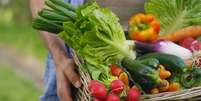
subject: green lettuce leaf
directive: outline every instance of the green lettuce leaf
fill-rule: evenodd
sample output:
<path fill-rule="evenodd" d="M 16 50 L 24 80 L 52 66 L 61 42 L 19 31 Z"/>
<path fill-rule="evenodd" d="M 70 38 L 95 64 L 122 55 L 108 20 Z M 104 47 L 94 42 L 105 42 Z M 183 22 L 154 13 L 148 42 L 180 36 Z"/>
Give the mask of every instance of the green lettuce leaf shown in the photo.
<path fill-rule="evenodd" d="M 118 17 L 108 9 L 102 8 L 101 8 L 96 4 L 98 3 L 93 3 L 91 4 L 87 4 L 78 8 L 77 13 L 77 18 L 75 22 L 68 21 L 63 23 L 64 31 L 60 33 L 59 34 L 60 37 L 71 47 L 75 50 L 78 55 L 82 57 L 89 66 L 88 65 L 88 70 L 90 71 L 92 75 L 105 75 L 101 77 L 106 77 L 110 78 L 108 75 L 109 72 L 108 65 L 111 64 L 119 63 L 123 58 L 128 57 L 133 59 L 135 58 L 135 54 L 132 49 L 126 40 L 125 35 L 123 29 L 120 24 L 119 21 Z M 96 80 L 99 77 L 95 76 L 94 76 Z"/>
<path fill-rule="evenodd" d="M 76 51 L 79 55 L 83 57 L 89 62 L 92 64 L 106 63 L 115 63 L 119 62 L 122 58 L 126 57 L 135 58 L 135 55 L 127 43 L 124 32 L 121 26 L 118 21 L 119 21 L 118 17 L 115 15 L 109 10 L 104 8 L 100 8 L 96 3 L 92 3 L 94 4 L 89 5 L 84 8 L 82 6 L 82 10 L 79 11 L 78 14 L 82 14 L 76 19 L 79 19 L 75 22 L 71 22 L 69 21 L 64 23 L 64 31 L 59 34 L 60 37 L 65 40 L 66 43 L 76 50 Z M 90 8 L 95 8 L 93 9 L 88 9 Z"/>
<path fill-rule="evenodd" d="M 179 30 L 189 26 L 196 25 L 201 25 L 201 0 L 148 0 L 148 1 L 145 5 L 145 11 L 146 13 L 150 13 L 156 16 L 158 20 L 159 20 L 161 24 L 161 28 L 160 35 L 170 34 L 171 33 Z"/>

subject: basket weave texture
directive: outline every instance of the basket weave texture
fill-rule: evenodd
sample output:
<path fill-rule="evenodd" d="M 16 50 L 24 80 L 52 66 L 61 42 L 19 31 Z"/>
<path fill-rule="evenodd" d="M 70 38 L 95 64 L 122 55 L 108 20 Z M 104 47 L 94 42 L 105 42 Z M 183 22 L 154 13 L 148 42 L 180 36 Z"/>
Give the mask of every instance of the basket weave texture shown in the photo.
<path fill-rule="evenodd" d="M 74 96 L 74 101 L 92 101 L 92 99 L 90 93 L 88 89 L 88 83 L 91 79 L 91 78 L 88 71 L 83 69 L 82 65 L 83 61 L 79 58 L 78 57 L 74 51 L 73 53 L 73 57 L 76 64 L 78 68 L 77 68 L 79 73 L 81 77 L 81 81 L 83 85 L 82 87 L 77 90 L 73 96 Z"/>

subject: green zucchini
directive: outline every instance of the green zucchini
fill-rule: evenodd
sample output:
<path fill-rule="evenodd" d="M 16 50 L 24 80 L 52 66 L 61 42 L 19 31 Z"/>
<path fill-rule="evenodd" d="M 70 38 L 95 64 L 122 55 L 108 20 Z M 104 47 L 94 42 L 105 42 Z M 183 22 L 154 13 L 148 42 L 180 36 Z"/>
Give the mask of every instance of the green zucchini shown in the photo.
<path fill-rule="evenodd" d="M 162 80 L 160 79 L 158 71 L 154 69 L 153 68 L 146 65 L 142 64 L 138 61 L 127 58 L 124 58 L 121 63 L 122 63 L 122 65 L 130 74 L 133 80 L 140 85 L 142 89 L 146 92 L 148 92 L 154 87 L 161 83 Z"/>
<path fill-rule="evenodd" d="M 139 62 L 145 65 L 147 65 L 154 68 L 154 69 L 158 69 L 159 64 L 161 64 L 158 62 L 160 61 L 155 58 L 146 58 L 148 59 L 139 60 Z"/>
<path fill-rule="evenodd" d="M 181 73 L 185 72 L 187 70 L 187 66 L 184 61 L 180 58 L 174 55 L 167 54 L 161 53 L 150 53 L 148 54 L 147 54 L 138 58 L 138 59 L 143 60 L 141 59 L 151 58 L 155 58 L 159 60 L 160 64 L 161 64 L 167 68 L 167 70 L 174 72 Z"/>

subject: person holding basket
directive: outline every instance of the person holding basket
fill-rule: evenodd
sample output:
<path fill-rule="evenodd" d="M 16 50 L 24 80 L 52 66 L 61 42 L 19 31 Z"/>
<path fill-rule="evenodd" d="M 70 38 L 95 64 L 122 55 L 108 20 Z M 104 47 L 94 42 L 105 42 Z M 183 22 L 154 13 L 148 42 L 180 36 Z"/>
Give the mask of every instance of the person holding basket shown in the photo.
<path fill-rule="evenodd" d="M 49 51 L 48 60 L 47 58 L 45 76 L 44 78 L 45 82 L 45 87 L 44 94 L 40 97 L 40 101 L 72 101 L 72 97 L 71 92 L 72 88 L 71 85 L 72 85 L 76 88 L 80 88 L 82 84 L 79 75 L 76 73 L 74 60 L 72 59 L 71 52 L 71 48 L 64 44 L 64 42 L 54 34 L 49 33 L 47 32 L 41 31 L 40 34 L 43 40 Z M 96 1 L 100 6 L 109 8 L 110 9 L 120 18 L 120 22 L 121 24 L 124 28 L 126 30 L 128 26 L 128 21 L 131 16 L 136 13 L 144 11 L 143 10 L 145 0 L 84 0 L 63 0 L 73 5 L 78 6 L 83 4 L 83 3 Z M 44 1 L 42 0 L 30 0 L 31 11 L 34 18 L 41 9 L 44 5 Z"/>

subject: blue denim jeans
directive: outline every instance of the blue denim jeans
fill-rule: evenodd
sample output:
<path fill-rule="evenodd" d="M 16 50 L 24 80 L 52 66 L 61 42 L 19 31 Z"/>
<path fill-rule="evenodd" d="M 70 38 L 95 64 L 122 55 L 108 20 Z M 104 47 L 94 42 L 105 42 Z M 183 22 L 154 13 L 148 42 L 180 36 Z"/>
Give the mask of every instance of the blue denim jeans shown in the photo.
<path fill-rule="evenodd" d="M 52 56 L 53 55 L 49 54 L 47 59 L 45 71 L 44 80 L 45 84 L 44 93 L 40 98 L 40 101 L 60 101 L 57 95 L 56 79 L 56 74 L 54 62 L 52 58 Z"/>
<path fill-rule="evenodd" d="M 60 101 L 60 100 L 57 94 L 56 78 L 56 71 L 54 62 L 51 54 L 49 54 L 47 59 L 45 71 L 44 80 L 45 86 L 43 95 L 40 97 L 40 101 Z M 76 6 L 80 5 L 84 3 L 84 0 L 63 0 L 66 2 L 72 3 L 71 4 Z M 70 54 L 71 54 L 71 49 L 67 46 L 66 45 L 67 53 Z"/>
<path fill-rule="evenodd" d="M 40 101 L 60 101 L 58 96 L 57 93 L 56 78 L 56 70 L 52 55 L 49 52 L 46 64 L 44 79 L 45 86 L 44 90 L 44 94 L 40 97 Z M 66 52 L 69 54 L 68 57 L 71 58 L 73 57 L 71 55 L 72 53 L 71 47 L 70 49 L 67 45 L 66 47 L 67 52 L 66 50 Z"/>

